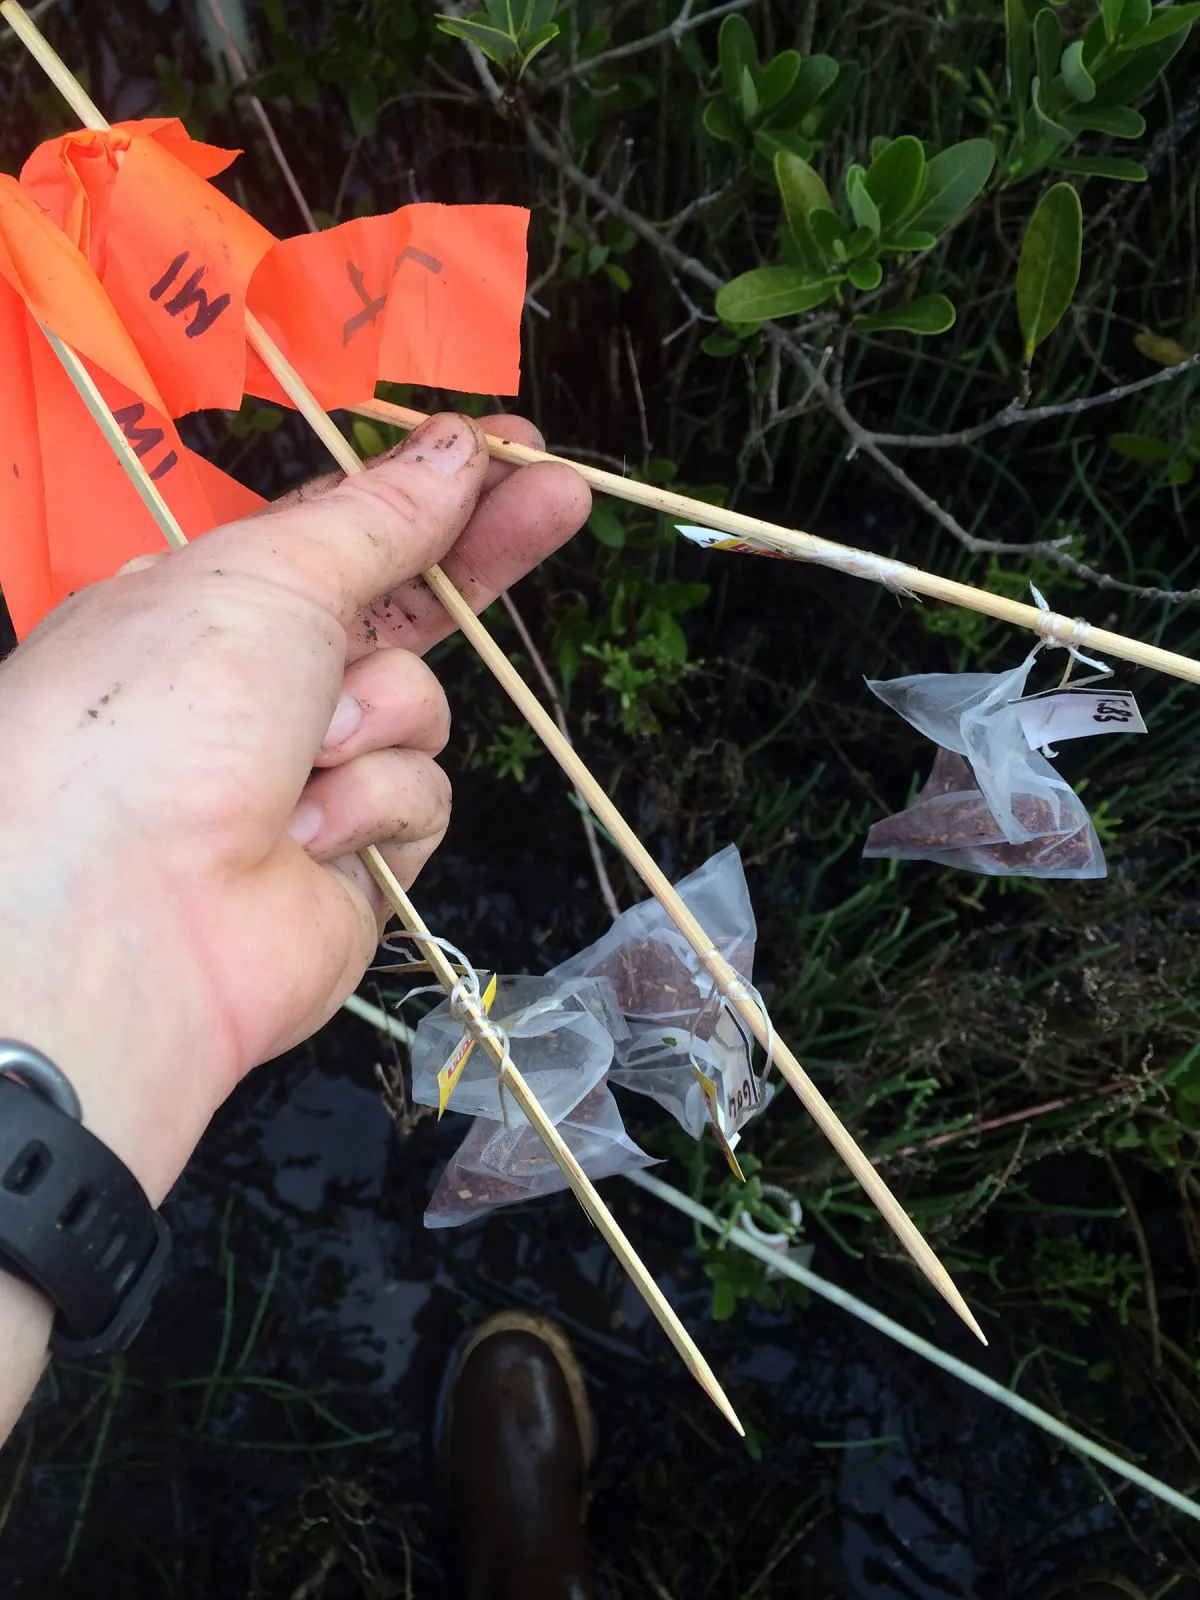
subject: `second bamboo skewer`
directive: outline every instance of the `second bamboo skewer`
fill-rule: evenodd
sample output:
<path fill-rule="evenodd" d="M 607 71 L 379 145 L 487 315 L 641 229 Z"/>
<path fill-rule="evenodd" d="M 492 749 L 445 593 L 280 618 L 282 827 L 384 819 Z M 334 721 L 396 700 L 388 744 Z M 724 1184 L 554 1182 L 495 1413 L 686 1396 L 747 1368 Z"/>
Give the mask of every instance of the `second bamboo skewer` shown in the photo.
<path fill-rule="evenodd" d="M 771 1024 L 593 775 L 439 566 L 424 572 L 425 581 L 617 842 L 622 851 L 703 963 L 720 991 L 758 1039 L 927 1279 L 983 1343 L 987 1342 L 981 1328 L 945 1268 L 789 1048 L 775 1036 Z M 360 459 L 249 309 L 244 312 L 247 336 L 281 386 L 345 472 L 354 475 L 365 470 Z M 110 124 L 15 0 L 0 0 L 0 11 L 87 128 L 106 130 Z"/>
<path fill-rule="evenodd" d="M 487 435 L 488 450 L 495 458 L 519 465 L 550 461 L 571 466 L 593 489 L 664 514 L 719 530 L 737 538 L 760 542 L 789 557 L 888 585 L 896 590 L 924 596 L 992 616 L 1058 642 L 1090 649 L 1200 685 L 1200 661 L 1057 613 L 1041 611 L 1034 606 L 885 557 L 669 491 L 550 453 Z M 372 399 L 350 409 L 357 415 L 410 429 L 427 419 L 424 412 Z"/>

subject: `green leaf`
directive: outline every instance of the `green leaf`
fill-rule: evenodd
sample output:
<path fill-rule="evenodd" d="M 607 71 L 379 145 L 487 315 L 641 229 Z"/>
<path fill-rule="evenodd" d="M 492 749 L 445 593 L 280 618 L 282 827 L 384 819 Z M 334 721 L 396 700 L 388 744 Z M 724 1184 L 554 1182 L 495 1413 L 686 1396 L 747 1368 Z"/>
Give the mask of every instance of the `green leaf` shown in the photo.
<path fill-rule="evenodd" d="M 1151 0 L 1125 0 L 1122 10 L 1117 33 L 1118 44 L 1124 44 L 1130 37 L 1138 32 L 1148 24 L 1152 15 L 1152 7 Z"/>
<path fill-rule="evenodd" d="M 1057 183 L 1042 196 L 1026 230 L 1018 262 L 1016 291 L 1018 319 L 1024 342 L 1025 364 L 1031 362 L 1034 352 L 1059 323 L 1073 299 L 1081 268 L 1082 212 L 1078 195 L 1070 183 Z"/>
<path fill-rule="evenodd" d="M 1030 78 L 1030 52 L 1029 23 L 1022 0 L 1005 0 L 1004 11 L 1006 38 L 1006 74 L 1009 100 L 1020 126 L 1028 98 Z"/>
<path fill-rule="evenodd" d="M 841 63 L 836 81 L 831 89 L 822 96 L 819 113 L 810 129 L 807 125 L 804 131 L 823 141 L 828 139 L 851 106 L 862 76 L 862 69 L 854 62 Z"/>
<path fill-rule="evenodd" d="M 1169 443 L 1165 440 L 1154 436 L 1138 433 L 1116 433 L 1109 436 L 1107 441 L 1111 449 L 1127 459 L 1144 464 L 1160 464 L 1167 461 L 1172 453 Z"/>
<path fill-rule="evenodd" d="M 712 1319 L 717 1322 L 731 1319 L 736 1310 L 737 1302 L 736 1290 L 728 1280 L 722 1279 L 713 1285 Z"/>
<path fill-rule="evenodd" d="M 1102 177 L 1113 181 L 1142 182 L 1147 181 L 1147 171 L 1141 164 L 1126 158 L 1096 156 L 1092 157 L 1058 157 L 1050 163 L 1055 170 L 1074 175 Z"/>
<path fill-rule="evenodd" d="M 1105 36 L 1110 43 L 1115 40 L 1123 6 L 1123 0 L 1102 0 L 1101 18 Z"/>
<path fill-rule="evenodd" d="M 1194 476 L 1194 468 L 1191 463 L 1185 460 L 1176 460 L 1170 467 L 1168 473 L 1168 482 L 1174 486 L 1181 486 L 1190 482 Z"/>
<path fill-rule="evenodd" d="M 352 126 L 356 135 L 360 138 L 367 138 L 374 132 L 378 111 L 378 94 L 375 82 L 367 77 L 355 81 L 350 87 L 348 94 L 348 104 Z"/>
<path fill-rule="evenodd" d="M 629 290 L 631 286 L 631 279 L 625 268 L 618 264 L 609 262 L 604 268 L 605 274 L 622 293 Z"/>
<path fill-rule="evenodd" d="M 1096 92 L 1096 84 L 1082 63 L 1083 40 L 1077 40 L 1067 48 L 1062 57 L 1061 68 L 1064 84 L 1068 92 L 1077 103 L 1086 103 L 1093 99 Z"/>
<path fill-rule="evenodd" d="M 826 55 L 813 55 L 802 60 L 792 87 L 784 99 L 773 106 L 769 114 L 769 121 L 776 126 L 792 126 L 813 109 L 839 78 L 839 64 Z"/>
<path fill-rule="evenodd" d="M 723 95 L 706 104 L 702 118 L 703 126 L 710 135 L 718 140 L 739 146 L 743 143 L 745 132 L 744 127 L 730 103 Z"/>
<path fill-rule="evenodd" d="M 814 209 L 809 216 L 809 225 L 816 243 L 825 255 L 837 261 L 845 260 L 851 237 L 844 223 L 832 210 Z"/>
<path fill-rule="evenodd" d="M 1185 43 L 1188 36 L 1186 30 L 1177 30 L 1169 37 L 1134 52 L 1123 51 L 1107 68 L 1098 68 L 1093 74 L 1097 83 L 1097 96 L 1092 106 L 1130 105 L 1151 87 Z"/>
<path fill-rule="evenodd" d="M 590 531 L 600 544 L 612 549 L 622 549 L 625 543 L 625 529 L 616 511 L 609 501 L 595 501 L 586 521 Z"/>
<path fill-rule="evenodd" d="M 559 36 L 560 30 L 556 23 L 548 23 L 524 40 L 521 67 L 521 76 L 534 59 Z"/>
<path fill-rule="evenodd" d="M 1158 6 L 1153 9 L 1149 22 L 1142 28 L 1122 41 L 1126 49 L 1137 50 L 1169 38 L 1179 30 L 1189 28 L 1200 15 L 1200 4 L 1192 3 L 1178 6 Z"/>
<path fill-rule="evenodd" d="M 922 229 L 907 228 L 889 239 L 887 249 L 897 252 L 904 253 L 923 251 L 934 247 L 938 241 L 932 232 Z"/>
<path fill-rule="evenodd" d="M 1031 86 L 1030 105 L 1030 122 L 1037 132 L 1064 146 L 1070 142 L 1070 132 L 1045 110 L 1043 102 L 1043 86 L 1040 77 L 1035 77 Z"/>
<path fill-rule="evenodd" d="M 794 130 L 765 128 L 761 126 L 754 134 L 755 151 L 771 166 L 777 153 L 785 152 L 805 160 L 811 160 L 815 147 L 813 141 L 806 139 Z"/>
<path fill-rule="evenodd" d="M 752 270 L 723 285 L 716 295 L 716 309 L 719 316 L 729 322 L 756 322 L 795 315 L 821 304 L 833 296 L 842 280 L 838 277 L 828 276 L 815 279 L 807 270 L 770 266 Z"/>
<path fill-rule="evenodd" d="M 878 238 L 869 227 L 857 227 L 846 242 L 845 248 L 847 256 L 852 259 L 863 255 L 869 252 L 874 253 L 878 246 Z"/>
<path fill-rule="evenodd" d="M 465 19 L 438 17 L 437 24 L 439 31 L 474 44 L 491 60 L 502 66 L 516 54 L 516 46 L 511 37 L 497 29 Z"/>
<path fill-rule="evenodd" d="M 995 149 L 989 140 L 978 138 L 960 142 L 934 156 L 926 165 L 927 183 L 918 208 L 910 220 L 910 227 L 936 234 L 940 233 L 959 217 L 983 190 L 991 175 L 995 162 Z"/>
<path fill-rule="evenodd" d="M 269 27 L 274 34 L 285 34 L 289 31 L 284 6 L 284 0 L 265 0 L 264 11 Z"/>
<path fill-rule="evenodd" d="M 749 67 L 743 67 L 739 98 L 739 102 L 744 121 L 748 124 L 752 122 L 758 114 L 759 106 L 759 101 L 753 74 Z"/>
<path fill-rule="evenodd" d="M 702 352 L 712 357 L 721 358 L 735 354 L 740 349 L 741 341 L 733 335 L 721 332 L 715 332 L 706 336 L 700 343 L 700 348 Z"/>
<path fill-rule="evenodd" d="M 816 273 L 823 273 L 826 266 L 825 256 L 812 232 L 809 219 L 814 210 L 832 211 L 832 202 L 824 182 L 807 161 L 782 150 L 776 154 L 774 161 L 775 178 L 782 197 L 789 230 L 803 260 Z"/>
<path fill-rule="evenodd" d="M 941 334 L 953 326 L 956 313 L 952 302 L 941 293 L 915 299 L 893 309 L 875 314 L 857 315 L 853 318 L 854 327 L 865 332 L 888 331 L 902 331 L 925 335 Z"/>
<path fill-rule="evenodd" d="M 916 204 L 925 181 L 926 162 L 921 141 L 911 135 L 893 139 L 875 158 L 865 176 L 865 186 L 876 207 L 882 230 L 894 228 Z"/>
<path fill-rule="evenodd" d="M 1144 135 L 1146 128 L 1145 120 L 1140 113 L 1130 107 L 1118 106 L 1097 108 L 1089 106 L 1072 110 L 1065 119 L 1072 128 L 1105 134 L 1115 138 L 1138 139 Z"/>
<path fill-rule="evenodd" d="M 1057 72 L 1062 51 L 1062 29 L 1056 12 L 1048 7 L 1037 10 L 1034 20 L 1034 40 L 1038 76 L 1043 84 L 1049 84 Z"/>
<path fill-rule="evenodd" d="M 853 164 L 847 169 L 845 185 L 847 196 L 857 227 L 870 229 L 877 236 L 880 231 L 880 215 L 877 207 L 867 188 L 865 171 L 859 164 Z"/>
<path fill-rule="evenodd" d="M 352 429 L 352 439 L 359 456 L 366 459 L 382 454 L 386 447 L 382 436 L 374 425 L 362 419 L 355 419 Z M 252 424 L 258 420 L 254 417 Z"/>
<path fill-rule="evenodd" d="M 723 88 L 730 100 L 736 102 L 740 98 L 743 71 L 749 69 L 755 74 L 758 69 L 758 52 L 753 32 L 744 16 L 734 12 L 724 18 L 718 36 L 718 52 Z"/>
<path fill-rule="evenodd" d="M 761 109 L 765 112 L 784 100 L 794 87 L 801 65 L 801 58 L 798 52 L 789 49 L 782 52 L 763 67 L 758 86 L 758 96 Z"/>
<path fill-rule="evenodd" d="M 871 258 L 851 262 L 847 268 L 847 276 L 852 284 L 861 291 L 872 291 L 877 288 L 882 280 L 882 269 L 878 260 Z"/>

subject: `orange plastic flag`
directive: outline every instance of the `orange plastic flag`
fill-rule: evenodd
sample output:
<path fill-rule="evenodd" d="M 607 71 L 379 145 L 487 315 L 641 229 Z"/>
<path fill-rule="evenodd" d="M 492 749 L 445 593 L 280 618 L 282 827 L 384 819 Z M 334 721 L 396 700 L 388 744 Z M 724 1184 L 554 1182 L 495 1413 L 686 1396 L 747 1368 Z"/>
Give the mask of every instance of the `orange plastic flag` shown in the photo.
<path fill-rule="evenodd" d="M 525 291 L 528 212 L 515 206 L 414 204 L 385 215 L 355 219 L 330 230 L 280 241 L 264 259 L 251 280 L 248 304 L 327 410 L 352 404 L 372 395 L 377 378 L 480 393 L 515 394 L 519 388 L 521 316 Z M 247 392 L 285 404 L 288 400 L 253 351 L 247 362 Z"/>
<path fill-rule="evenodd" d="M 239 408 L 245 385 L 244 315 L 247 289 L 255 267 L 275 242 L 274 237 L 206 180 L 226 168 L 237 155 L 191 140 L 177 119 L 153 119 L 72 133 L 40 145 L 23 168 L 21 182 L 89 259 L 173 417 L 206 407 Z"/>
<path fill-rule="evenodd" d="M 190 538 L 263 504 L 261 499 L 185 448 L 164 408 L 163 401 L 98 279 L 68 239 L 12 179 L 0 174 L 0 345 L 6 356 L 0 375 L 0 582 L 18 637 L 23 637 L 50 608 L 79 587 L 108 576 L 133 555 L 163 549 L 163 539 L 37 324 L 44 324 L 80 353 L 123 429 Z"/>
<path fill-rule="evenodd" d="M 20 179 L 89 258 L 174 416 L 205 406 L 238 407 L 244 391 L 287 404 L 286 396 L 242 338 L 243 311 L 249 305 L 328 410 L 370 398 L 379 378 L 476 392 L 515 394 L 518 388 L 520 328 L 525 286 L 528 213 L 517 207 L 416 204 L 383 216 L 357 219 L 319 234 L 277 241 L 209 183 L 236 154 L 190 140 L 178 120 L 157 119 L 71 134 L 41 145 L 26 164 Z"/>

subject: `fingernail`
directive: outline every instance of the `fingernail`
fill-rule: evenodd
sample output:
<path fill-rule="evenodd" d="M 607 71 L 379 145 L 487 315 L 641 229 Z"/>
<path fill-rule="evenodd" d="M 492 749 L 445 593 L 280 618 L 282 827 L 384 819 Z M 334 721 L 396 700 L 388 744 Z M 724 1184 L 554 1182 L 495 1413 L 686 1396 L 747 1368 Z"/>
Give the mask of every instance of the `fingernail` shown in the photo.
<path fill-rule="evenodd" d="M 321 747 L 322 752 L 339 746 L 356 730 L 362 720 L 363 708 L 356 698 L 347 692 L 343 692 L 339 698 L 326 735 Z"/>
<path fill-rule="evenodd" d="M 399 454 L 407 459 L 426 462 L 445 475 L 454 475 L 470 461 L 476 452 L 477 444 L 475 435 L 465 419 L 452 413 L 432 417 L 418 427 L 401 446 Z"/>
<path fill-rule="evenodd" d="M 287 825 L 287 832 L 300 846 L 306 846 L 314 840 L 322 828 L 325 818 L 322 808 L 311 799 L 305 798 L 298 802 Z"/>

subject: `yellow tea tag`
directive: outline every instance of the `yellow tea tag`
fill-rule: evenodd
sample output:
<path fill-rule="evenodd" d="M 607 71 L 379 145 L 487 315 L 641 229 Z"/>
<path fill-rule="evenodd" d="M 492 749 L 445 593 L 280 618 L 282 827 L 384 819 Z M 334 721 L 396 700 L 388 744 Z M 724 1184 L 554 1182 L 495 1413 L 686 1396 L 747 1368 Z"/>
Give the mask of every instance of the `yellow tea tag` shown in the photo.
<path fill-rule="evenodd" d="M 438 1073 L 437 1078 L 439 1101 L 438 1115 L 439 1121 L 443 1114 L 476 1042 L 475 1038 L 469 1030 L 464 1030 L 464 1036 L 448 1060 Z M 497 975 L 493 974 L 482 996 L 482 1009 L 485 1015 L 490 1015 L 490 1010 L 497 990 Z"/>
<path fill-rule="evenodd" d="M 707 1076 L 693 1060 L 692 1068 L 705 1100 L 716 1138 L 722 1149 L 730 1169 L 740 1182 L 746 1182 L 734 1151 L 739 1135 L 735 1130 L 731 1138 L 727 1136 L 723 1125 L 724 1119 L 722 1097 L 722 1089 L 714 1079 Z"/>

